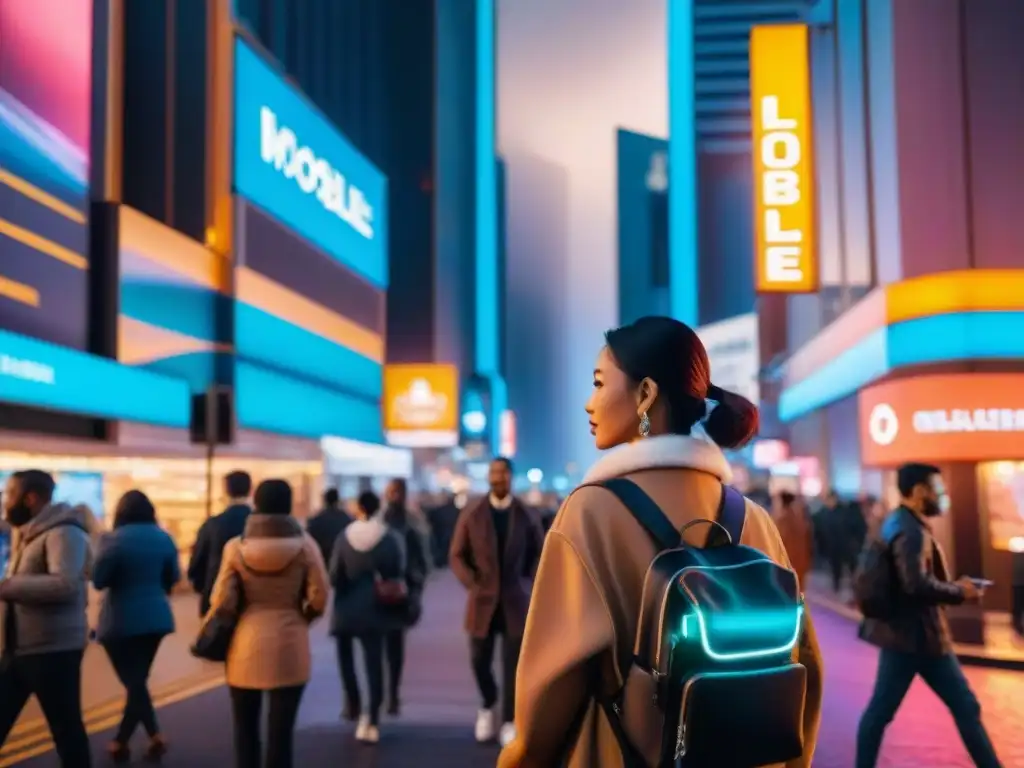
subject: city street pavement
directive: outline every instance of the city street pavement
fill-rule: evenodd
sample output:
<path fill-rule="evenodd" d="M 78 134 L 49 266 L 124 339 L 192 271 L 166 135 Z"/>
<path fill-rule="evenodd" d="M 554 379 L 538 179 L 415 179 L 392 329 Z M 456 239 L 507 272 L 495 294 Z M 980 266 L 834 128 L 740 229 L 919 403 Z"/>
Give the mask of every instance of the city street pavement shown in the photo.
<path fill-rule="evenodd" d="M 315 632 L 315 674 L 304 699 L 297 738 L 296 765 L 342 768 L 474 768 L 494 765 L 497 748 L 474 744 L 471 731 L 477 703 L 468 666 L 466 643 L 462 630 L 463 592 L 449 573 L 439 573 L 430 584 L 422 625 L 410 635 L 402 718 L 385 721 L 380 745 L 366 748 L 353 742 L 351 726 L 338 720 L 341 698 L 333 650 L 322 621 Z M 875 650 L 855 640 L 855 625 L 846 618 L 816 607 L 813 614 L 824 650 L 826 666 L 826 694 L 820 743 L 814 765 L 819 768 L 852 768 L 856 723 L 871 691 L 876 662 Z M 887 735 L 879 768 L 967 768 L 971 765 L 958 738 L 950 716 L 927 688 L 917 681 Z M 173 768 L 220 768 L 231 763 L 231 721 L 226 691 L 219 687 L 160 708 L 161 726 L 171 741 L 172 750 L 164 764 Z M 985 719 L 1006 768 L 1024 767 L 1024 674 L 980 667 L 965 670 L 983 705 Z M 0 761 L 0 766 L 17 764 L 32 768 L 57 765 L 51 753 L 19 762 Z M 92 737 L 98 755 L 111 734 L 105 729 Z M 170 703 L 189 694 L 185 691 L 166 697 Z"/>
<path fill-rule="evenodd" d="M 825 697 L 819 743 L 814 768 L 852 768 L 855 738 L 858 719 L 870 696 L 877 663 L 877 651 L 856 639 L 856 623 L 836 613 L 816 606 L 811 608 L 823 652 L 826 670 Z M 887 731 L 878 768 L 971 768 L 973 764 L 966 754 L 949 713 L 934 695 L 920 680 L 916 680 L 895 719 Z M 965 667 L 965 672 L 982 705 L 983 718 L 1005 768 L 1024 768 L 1024 673 L 979 667 Z"/>
<path fill-rule="evenodd" d="M 196 659 L 187 651 L 199 628 L 198 597 L 192 594 L 176 594 L 171 600 L 178 632 L 164 640 L 153 668 L 151 684 L 155 690 L 162 690 L 221 674 L 223 668 Z M 87 650 L 83 666 L 83 706 L 86 711 L 106 705 L 122 697 L 123 691 L 103 649 L 92 643 Z M 27 727 L 38 720 L 41 715 L 37 702 L 33 699 L 26 708 L 19 723 L 18 729 Z M 90 597 L 89 616 L 90 626 L 96 626 L 101 599 L 100 594 L 93 591 Z"/>
<path fill-rule="evenodd" d="M 156 701 L 171 701 L 195 691 L 209 689 L 223 681 L 223 666 L 197 660 L 187 651 L 198 630 L 198 597 L 184 592 L 171 598 L 178 632 L 163 641 L 152 671 L 151 686 Z M 112 718 L 116 718 L 123 706 L 124 692 L 103 649 L 95 644 L 90 644 L 84 657 L 82 679 L 82 700 L 85 719 L 90 728 L 102 729 L 108 727 Z M 36 700 L 32 697 L 0 753 L 0 766 L 15 764 L 12 756 L 50 749 L 49 732 Z M 100 604 L 100 595 L 94 592 L 90 597 L 90 626 L 95 626 Z"/>
<path fill-rule="evenodd" d="M 472 732 L 478 701 L 468 662 L 468 644 L 462 632 L 464 592 L 449 572 L 441 572 L 428 585 L 423 621 L 409 634 L 401 718 L 383 720 L 381 743 L 375 747 L 363 747 L 353 740 L 351 725 L 339 720 L 342 699 L 333 643 L 327 634 L 327 620 L 319 621 L 314 631 L 314 677 L 306 691 L 300 713 L 296 745 L 296 765 L 347 768 L 474 768 L 495 765 L 497 746 L 476 744 Z M 160 724 L 172 747 L 162 764 L 171 768 L 223 768 L 232 764 L 231 721 L 227 691 L 221 686 L 159 709 Z M 15 765 L 37 768 L 58 765 L 52 752 L 19 762 L 0 761 L 0 766 Z M 113 731 L 105 729 L 93 735 L 94 752 L 100 756 Z M 145 743 L 140 733 L 136 742 L 140 751 Z"/>

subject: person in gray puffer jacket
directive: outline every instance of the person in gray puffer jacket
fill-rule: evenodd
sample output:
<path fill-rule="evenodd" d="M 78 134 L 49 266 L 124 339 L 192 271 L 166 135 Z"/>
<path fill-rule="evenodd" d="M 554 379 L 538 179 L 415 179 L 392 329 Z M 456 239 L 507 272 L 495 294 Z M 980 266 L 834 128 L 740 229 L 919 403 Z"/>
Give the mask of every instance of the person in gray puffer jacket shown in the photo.
<path fill-rule="evenodd" d="M 84 725 L 81 706 L 81 665 L 88 634 L 87 607 L 89 575 L 92 557 L 89 524 L 82 509 L 52 502 L 55 486 L 52 476 L 38 469 L 16 472 L 8 479 L 3 498 L 4 518 L 15 530 L 6 574 L 0 584 L 0 744 L 4 743 L 31 694 L 36 696 L 46 717 L 62 767 L 91 768 L 89 740 Z"/>

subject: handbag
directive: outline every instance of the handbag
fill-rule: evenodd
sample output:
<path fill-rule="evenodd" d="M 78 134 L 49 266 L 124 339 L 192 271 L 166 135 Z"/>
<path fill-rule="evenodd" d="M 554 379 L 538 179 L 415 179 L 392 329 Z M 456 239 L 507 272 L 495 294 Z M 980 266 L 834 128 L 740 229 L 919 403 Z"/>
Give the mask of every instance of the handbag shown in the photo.
<path fill-rule="evenodd" d="M 237 574 L 233 573 L 228 577 L 235 580 L 235 586 L 238 596 L 236 607 L 233 611 L 218 611 L 209 616 L 203 623 L 196 639 L 190 649 L 192 655 L 198 658 L 214 662 L 225 662 L 243 609 L 242 602 L 244 596 L 241 581 Z"/>
<path fill-rule="evenodd" d="M 376 601 L 381 605 L 389 608 L 404 607 L 408 601 L 409 596 L 407 584 L 404 580 L 394 579 L 384 579 L 381 574 L 374 572 L 374 593 Z"/>
<path fill-rule="evenodd" d="M 193 656 L 212 662 L 225 662 L 228 654 L 238 621 L 238 614 L 215 613 L 207 620 L 203 624 L 195 641 L 190 650 Z"/>
<path fill-rule="evenodd" d="M 377 603 L 384 607 L 393 609 L 398 608 L 403 609 L 407 606 L 409 598 L 408 586 L 405 578 L 391 579 L 385 579 L 378 571 L 374 571 L 374 595 Z M 399 571 L 405 574 L 405 555 L 404 540 L 393 531 L 389 529 L 388 535 L 394 540 L 398 547 L 401 565 Z"/>

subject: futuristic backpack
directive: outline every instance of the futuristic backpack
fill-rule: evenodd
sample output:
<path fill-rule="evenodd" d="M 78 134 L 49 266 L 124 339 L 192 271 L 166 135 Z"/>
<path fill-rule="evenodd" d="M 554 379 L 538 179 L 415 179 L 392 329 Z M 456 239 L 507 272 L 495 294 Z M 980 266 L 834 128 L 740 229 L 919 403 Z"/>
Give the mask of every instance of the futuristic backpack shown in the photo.
<path fill-rule="evenodd" d="M 761 551 L 738 544 L 745 520 L 745 499 L 737 490 L 724 485 L 717 520 L 695 520 L 679 532 L 651 498 L 633 482 L 619 478 L 599 484 L 616 495 L 660 548 L 645 576 L 631 668 L 621 689 L 613 696 L 601 696 L 601 705 L 617 738 L 626 768 L 751 768 L 794 760 L 803 755 L 803 722 L 807 677 L 806 668 L 793 659 L 803 628 L 804 601 L 795 573 L 773 561 Z M 704 548 L 691 547 L 682 540 L 682 532 L 698 522 L 711 528 Z M 660 742 L 658 753 L 641 753 L 635 745 Z"/>

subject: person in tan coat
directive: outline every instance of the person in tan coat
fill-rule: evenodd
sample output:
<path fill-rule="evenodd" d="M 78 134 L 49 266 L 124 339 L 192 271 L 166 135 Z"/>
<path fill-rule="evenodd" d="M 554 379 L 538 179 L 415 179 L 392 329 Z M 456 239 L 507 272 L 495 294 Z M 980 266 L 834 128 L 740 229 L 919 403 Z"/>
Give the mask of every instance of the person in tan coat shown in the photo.
<path fill-rule="evenodd" d="M 518 671 L 515 722 L 517 737 L 501 753 L 497 768 L 622 768 L 624 763 L 618 742 L 597 698 L 620 690 L 631 663 L 645 571 L 657 553 L 653 540 L 610 491 L 590 484 L 618 477 L 629 478 L 645 491 L 680 530 L 693 519 L 715 518 L 724 484 L 731 479 L 730 467 L 719 446 L 741 446 L 757 432 L 757 411 L 747 400 L 712 386 L 707 354 L 693 330 L 670 318 L 652 317 L 608 333 L 594 370 L 593 393 L 586 408 L 598 450 L 617 448 L 600 459 L 588 472 L 584 481 L 565 501 L 545 542 L 529 610 Z M 786 768 L 810 767 L 818 732 L 822 693 L 822 662 L 809 615 L 793 656 L 807 669 L 803 757 Z M 790 564 L 779 534 L 767 512 L 748 500 L 740 543 L 759 549 L 781 565 Z M 700 546 L 707 535 L 707 526 L 691 526 L 683 536 L 689 544 Z M 633 744 L 650 764 L 657 745 Z M 715 405 L 708 416 L 706 399 Z M 742 724 L 737 724 L 737 737 L 742 737 Z"/>
<path fill-rule="evenodd" d="M 782 491 L 773 506 L 773 519 L 779 532 L 790 560 L 791 567 L 797 575 L 801 586 L 805 584 L 806 577 L 811 568 L 813 557 L 813 534 L 810 520 L 803 501 L 790 491 Z"/>
<path fill-rule="evenodd" d="M 237 768 L 258 768 L 262 765 L 292 768 L 295 721 L 305 686 L 311 674 L 309 625 L 324 612 L 329 590 L 327 573 L 319 547 L 292 516 L 292 489 L 285 480 L 266 480 L 255 490 L 255 511 L 248 517 L 243 535 L 228 541 L 212 593 L 209 617 L 221 612 L 229 615 L 240 610 L 226 661 L 226 678 L 231 694 Z M 261 755 L 260 722 L 264 698 L 268 699 L 267 745 L 265 763 Z"/>

